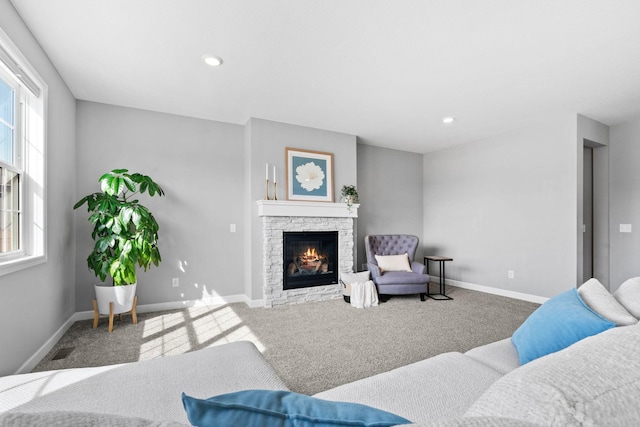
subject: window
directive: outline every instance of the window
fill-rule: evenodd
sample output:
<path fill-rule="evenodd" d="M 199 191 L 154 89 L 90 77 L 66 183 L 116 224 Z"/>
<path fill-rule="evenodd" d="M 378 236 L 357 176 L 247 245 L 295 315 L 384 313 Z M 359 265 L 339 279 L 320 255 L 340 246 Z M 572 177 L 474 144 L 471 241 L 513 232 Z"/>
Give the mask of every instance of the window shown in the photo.
<path fill-rule="evenodd" d="M 44 174 L 45 160 L 44 151 L 45 133 L 44 133 L 46 85 L 2 30 L 0 30 L 0 276 L 45 261 L 45 199 Z"/>
<path fill-rule="evenodd" d="M 6 254 L 20 250 L 19 238 L 20 234 L 19 200 L 20 186 L 19 188 L 20 173 L 16 166 L 16 141 L 15 118 L 16 97 L 14 88 L 0 76 L 0 254 Z"/>

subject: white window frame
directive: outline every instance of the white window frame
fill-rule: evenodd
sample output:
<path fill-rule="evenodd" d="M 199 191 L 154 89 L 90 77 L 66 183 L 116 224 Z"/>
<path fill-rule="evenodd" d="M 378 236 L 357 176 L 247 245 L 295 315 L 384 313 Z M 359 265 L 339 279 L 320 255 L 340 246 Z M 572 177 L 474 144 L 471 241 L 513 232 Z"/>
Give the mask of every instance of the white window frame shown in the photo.
<path fill-rule="evenodd" d="M 22 199 L 24 195 L 23 188 L 23 182 L 24 172 L 22 150 L 22 144 L 14 141 L 22 141 L 22 118 L 23 114 L 21 109 L 24 104 L 23 89 L 10 74 L 0 67 L 0 78 L 12 88 L 14 92 L 14 125 L 13 133 L 14 145 L 12 149 L 13 158 L 8 165 L 0 159 L 0 167 L 16 172 L 20 175 L 20 182 L 19 189 L 20 193 L 18 197 L 19 203 L 20 216 L 22 217 Z M 19 251 L 7 253 L 0 253 L 0 263 L 4 260 L 16 258 L 23 255 L 23 221 L 21 217 L 19 224 L 18 237 L 19 235 Z"/>
<path fill-rule="evenodd" d="M 15 114 L 15 135 L 16 143 L 14 156 L 16 163 L 14 167 L 20 172 L 20 210 L 21 214 L 20 229 L 20 250 L 0 255 L 0 276 L 8 274 L 46 262 L 47 257 L 46 230 L 46 114 L 48 88 L 44 81 L 21 53 L 4 31 L 0 28 L 0 74 L 16 91 L 17 104 Z"/>

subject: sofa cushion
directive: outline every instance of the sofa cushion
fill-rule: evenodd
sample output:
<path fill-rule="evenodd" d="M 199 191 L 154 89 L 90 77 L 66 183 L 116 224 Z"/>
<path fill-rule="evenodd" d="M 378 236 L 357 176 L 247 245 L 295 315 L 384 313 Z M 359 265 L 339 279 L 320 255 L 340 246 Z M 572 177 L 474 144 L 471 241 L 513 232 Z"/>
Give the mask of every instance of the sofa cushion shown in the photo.
<path fill-rule="evenodd" d="M 605 318 L 615 323 L 619 326 L 626 326 L 635 324 L 639 321 L 628 312 L 600 282 L 593 277 L 578 288 L 578 293 L 580 297 L 585 303 L 590 308 Z"/>
<path fill-rule="evenodd" d="M 146 419 L 174 421 L 188 423 L 180 398 L 182 391 L 194 395 L 209 395 L 226 393 L 250 388 L 273 389 L 288 389 L 253 343 L 245 340 L 183 354 L 120 365 L 39 372 L 5 377 L 0 378 L 0 412 L 11 410 L 23 412 L 69 410 L 102 413 L 126 416 L 133 414 Z M 122 384 L 122 390 L 107 394 L 108 398 L 87 399 L 86 396 L 106 396 L 105 384 Z"/>
<path fill-rule="evenodd" d="M 582 339 L 599 333 L 616 326 L 616 324 L 604 318 L 586 306 L 579 296 L 576 289 L 571 289 L 552 298 L 536 309 L 514 333 L 512 337 L 512 341 L 518 352 L 519 358 L 522 365 L 538 358 L 565 348 Z"/>
<path fill-rule="evenodd" d="M 34 412 L 30 413 L 12 412 L 8 412 L 0 415 L 0 426 L 13 427 L 59 426 L 70 427 L 101 427 L 105 426 L 114 427 L 186 427 L 190 424 L 179 423 L 171 421 L 161 421 L 151 420 L 135 417 L 124 416 L 86 412 L 66 411 L 52 411 L 50 412 Z"/>
<path fill-rule="evenodd" d="M 401 285 L 424 284 L 428 283 L 430 279 L 428 275 L 411 272 L 387 272 L 382 275 L 374 278 L 374 282 L 379 285 Z"/>
<path fill-rule="evenodd" d="M 475 359 L 500 372 L 505 374 L 521 366 L 520 363 L 518 353 L 510 338 L 507 338 L 502 340 L 474 348 L 468 351 L 464 354 Z"/>
<path fill-rule="evenodd" d="M 331 400 L 358 403 L 382 409 L 399 415 L 414 422 L 426 422 L 441 418 L 461 416 L 476 399 L 492 384 L 503 375 L 484 364 L 462 354 L 452 352 L 442 354 L 386 372 L 334 388 L 314 395 L 314 397 Z"/>
<path fill-rule="evenodd" d="M 412 270 L 410 266 L 409 258 L 407 253 L 399 255 L 375 255 L 375 258 L 379 268 L 380 268 L 381 272 L 392 271 L 404 271 L 411 272 Z"/>
<path fill-rule="evenodd" d="M 632 315 L 638 319 L 640 319 L 640 277 L 635 277 L 627 280 L 621 284 L 614 294 L 613 294 L 617 301 L 621 303 Z"/>
<path fill-rule="evenodd" d="M 543 425 L 574 426 L 637 425 L 640 418 L 640 335 L 640 325 L 613 328 L 598 335 L 587 338 L 563 350 L 536 360 L 506 375 L 489 388 L 466 412 L 465 416 L 489 416 L 513 418 Z"/>
<path fill-rule="evenodd" d="M 199 427 L 218 426 L 306 426 L 391 426 L 410 423 L 406 419 L 382 410 L 364 405 L 344 402 L 328 401 L 289 391 L 259 390 L 246 390 L 217 396 L 204 400 L 182 395 L 183 403 L 191 424 Z"/>
<path fill-rule="evenodd" d="M 496 417 L 457 417 L 455 418 L 450 418 L 437 420 L 425 423 L 412 424 L 412 427 L 540 427 L 539 425 L 524 421 L 510 418 Z"/>

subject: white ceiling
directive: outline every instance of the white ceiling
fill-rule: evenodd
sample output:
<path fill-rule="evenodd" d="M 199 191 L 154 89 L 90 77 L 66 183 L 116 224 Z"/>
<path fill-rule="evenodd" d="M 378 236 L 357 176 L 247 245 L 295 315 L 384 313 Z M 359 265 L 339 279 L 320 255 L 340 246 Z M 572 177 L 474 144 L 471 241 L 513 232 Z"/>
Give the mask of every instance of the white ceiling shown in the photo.
<path fill-rule="evenodd" d="M 557 114 L 580 113 L 611 126 L 640 115 L 640 0 L 166 0 L 11 0 L 66 82 L 75 97 L 79 99 L 240 124 L 254 117 L 354 134 L 367 144 L 423 153 L 475 140 L 531 124 Z M 215 69 L 203 64 L 202 54 L 220 55 L 225 64 Z M 452 115 L 457 119 L 454 125 L 444 126 L 440 119 Z"/>

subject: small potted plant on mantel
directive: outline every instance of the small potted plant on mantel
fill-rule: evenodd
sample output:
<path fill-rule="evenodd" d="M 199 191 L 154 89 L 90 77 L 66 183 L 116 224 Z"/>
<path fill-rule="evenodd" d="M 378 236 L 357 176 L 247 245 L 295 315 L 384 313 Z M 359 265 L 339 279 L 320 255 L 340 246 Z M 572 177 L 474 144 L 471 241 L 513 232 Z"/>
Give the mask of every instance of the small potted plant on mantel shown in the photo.
<path fill-rule="evenodd" d="M 354 185 L 343 185 L 341 192 L 341 200 L 345 202 L 350 213 L 353 204 L 357 204 L 359 202 L 358 193 Z"/>
<path fill-rule="evenodd" d="M 88 267 L 104 282 L 108 276 L 112 278 L 112 285 L 99 284 L 95 285 L 96 297 L 94 301 L 94 329 L 98 323 L 98 314 L 109 314 L 109 333 L 113 326 L 113 315 L 131 312 L 134 323 L 137 323 L 135 308 L 137 299 L 135 295 L 137 283 L 136 266 L 142 267 L 146 271 L 152 264 L 156 266 L 162 261 L 158 246 L 158 232 L 159 226 L 150 210 L 139 203 L 135 196 L 146 192 L 149 196 L 164 195 L 163 189 L 148 176 L 137 173 L 130 174 L 127 169 L 116 169 L 99 177 L 102 191 L 86 195 L 73 206 L 75 210 L 86 203 L 90 221 L 94 226 L 91 236 L 95 242 L 94 248 L 87 258 Z"/>

